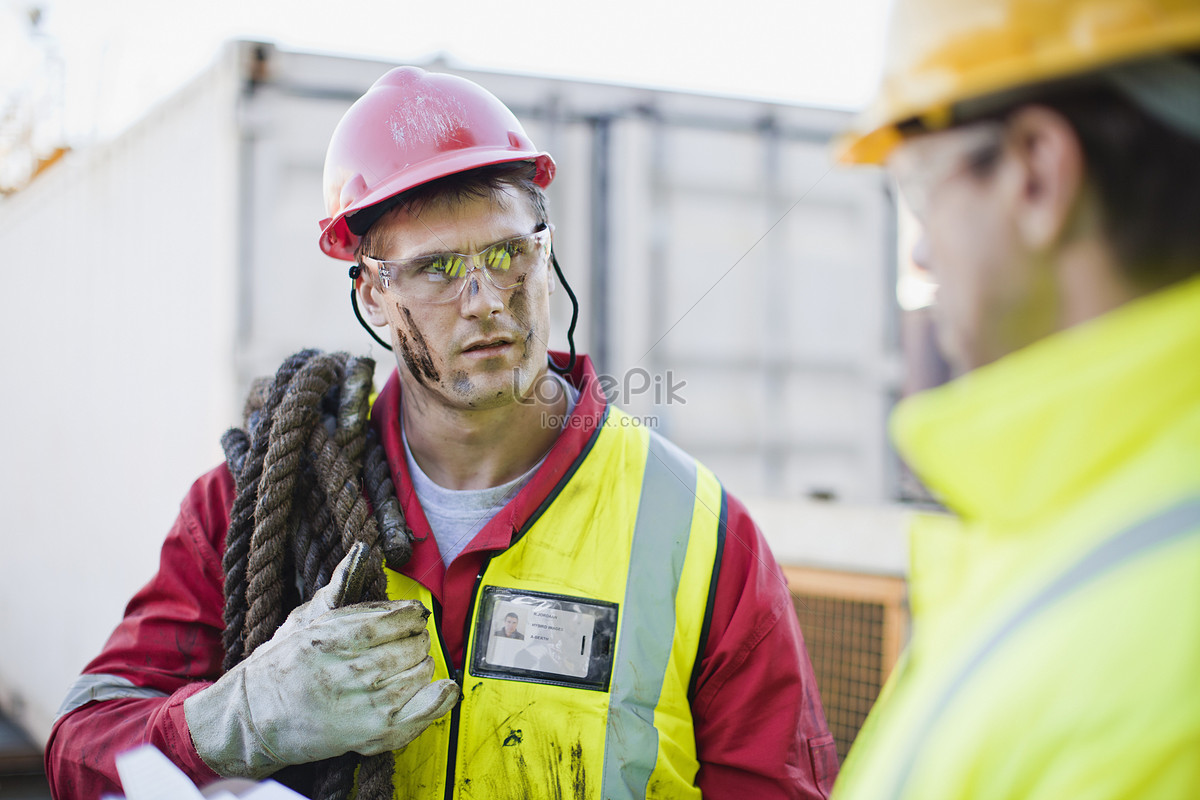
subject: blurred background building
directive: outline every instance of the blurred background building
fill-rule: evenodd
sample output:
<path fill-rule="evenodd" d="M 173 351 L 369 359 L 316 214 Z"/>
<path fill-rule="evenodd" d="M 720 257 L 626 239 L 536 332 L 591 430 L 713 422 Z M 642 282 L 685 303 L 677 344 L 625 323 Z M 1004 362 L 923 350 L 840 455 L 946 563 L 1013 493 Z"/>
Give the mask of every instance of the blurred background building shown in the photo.
<path fill-rule="evenodd" d="M 61 86 L 53 43 L 37 44 L 37 19 L 30 19 L 34 79 L 4 95 L 0 148 L 6 195 L 0 200 L 1 316 L 7 384 L 0 411 L 10 423 L 0 500 L 7 511 L 0 568 L 0 710 L 40 747 L 66 689 L 118 620 L 125 601 L 153 573 L 160 543 L 191 480 L 222 458 L 217 439 L 239 416 L 247 385 L 304 346 L 373 354 L 381 382 L 395 362 L 360 329 L 349 307 L 346 264 L 324 257 L 316 247 L 324 151 L 331 131 L 349 104 L 396 61 L 306 51 L 246 40 L 229 42 L 211 65 L 121 133 L 70 151 L 53 111 Z M 886 442 L 886 414 L 913 379 L 901 332 L 914 324 L 897 302 L 898 240 L 906 232 L 882 173 L 833 167 L 828 146 L 850 112 L 783 102 L 467 67 L 449 58 L 426 58 L 417 65 L 462 75 L 488 88 L 513 109 L 537 144 L 554 155 L 560 170 L 549 194 L 560 262 L 583 303 L 576 343 L 611 380 L 613 399 L 705 462 L 750 506 L 786 570 L 842 757 L 904 642 L 905 503 L 921 496 Z M 561 291 L 554 296 L 555 347 L 564 347 L 570 305 Z"/>

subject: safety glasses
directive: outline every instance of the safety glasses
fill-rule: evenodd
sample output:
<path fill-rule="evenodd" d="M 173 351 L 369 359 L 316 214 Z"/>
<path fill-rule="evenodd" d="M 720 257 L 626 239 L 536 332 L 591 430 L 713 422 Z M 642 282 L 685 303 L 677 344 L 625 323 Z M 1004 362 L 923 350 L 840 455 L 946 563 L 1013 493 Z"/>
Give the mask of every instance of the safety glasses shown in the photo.
<path fill-rule="evenodd" d="M 520 285 L 532 274 L 546 265 L 551 243 L 551 229 L 544 224 L 532 233 L 496 242 L 475 253 L 436 253 L 403 260 L 382 260 L 362 255 L 362 261 L 374 266 L 386 290 L 406 299 L 429 304 L 449 303 L 458 298 L 472 273 L 479 271 L 489 284 L 500 290 L 510 290 Z"/>
<path fill-rule="evenodd" d="M 987 121 L 911 139 L 898 146 L 887 162 L 887 169 L 912 212 L 921 221 L 926 220 L 931 202 L 938 189 L 963 172 L 970 171 L 980 172 L 996 162 L 1002 150 L 1006 129 L 1003 122 Z"/>

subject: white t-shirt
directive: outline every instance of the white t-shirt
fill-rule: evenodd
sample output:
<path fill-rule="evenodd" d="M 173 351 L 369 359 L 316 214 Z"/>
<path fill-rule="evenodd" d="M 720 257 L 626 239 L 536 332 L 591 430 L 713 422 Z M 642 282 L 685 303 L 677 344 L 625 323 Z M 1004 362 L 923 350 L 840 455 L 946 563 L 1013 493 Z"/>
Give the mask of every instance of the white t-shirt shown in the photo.
<path fill-rule="evenodd" d="M 454 490 L 445 488 L 437 484 L 423 472 L 413 457 L 406 433 L 401 430 L 407 464 L 418 499 L 429 523 L 443 562 L 448 566 L 487 523 L 499 511 L 513 498 L 535 473 L 545 459 L 545 455 L 525 473 L 513 480 L 498 486 L 479 490 Z M 568 399 L 566 416 L 571 416 L 579 398 L 579 391 L 556 373 L 549 371 L 564 387 Z"/>

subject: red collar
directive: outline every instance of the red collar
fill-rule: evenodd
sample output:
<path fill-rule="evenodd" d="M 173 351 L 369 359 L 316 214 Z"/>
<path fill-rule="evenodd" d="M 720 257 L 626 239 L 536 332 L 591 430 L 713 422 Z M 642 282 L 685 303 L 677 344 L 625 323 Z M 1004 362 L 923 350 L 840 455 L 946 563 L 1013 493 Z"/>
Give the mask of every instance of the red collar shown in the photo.
<path fill-rule="evenodd" d="M 459 557 L 478 551 L 498 551 L 508 547 L 515 532 L 520 530 L 571 474 L 606 416 L 607 403 L 590 359 L 582 355 L 577 357 L 575 369 L 565 378 L 580 391 L 579 400 L 563 431 L 536 473 L 512 500 L 486 524 Z M 413 487 L 405 456 L 400 423 L 400 405 L 401 389 L 397 371 L 393 371 L 372 407 L 371 422 L 382 440 L 402 509 L 416 539 L 412 558 L 401 572 L 427 587 L 441 602 L 445 570 L 441 557 Z M 565 354 L 551 352 L 557 362 L 566 361 Z"/>

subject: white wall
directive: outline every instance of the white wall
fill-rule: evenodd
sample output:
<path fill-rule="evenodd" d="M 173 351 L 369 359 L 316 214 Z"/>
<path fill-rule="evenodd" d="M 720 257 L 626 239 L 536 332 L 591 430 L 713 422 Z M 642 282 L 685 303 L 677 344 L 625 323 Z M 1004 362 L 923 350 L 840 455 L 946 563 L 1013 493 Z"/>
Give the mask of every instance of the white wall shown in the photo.
<path fill-rule="evenodd" d="M 0 330 L 5 391 L 0 394 L 0 418 L 6 421 L 0 500 L 5 516 L 0 541 L 0 702 L 35 738 L 43 739 L 66 689 L 107 638 L 130 595 L 154 573 L 159 545 L 199 467 L 220 461 L 218 436 L 235 419 L 230 365 L 235 215 L 233 97 L 236 67 L 228 57 L 121 138 L 90 152 L 75 152 L 24 191 L 0 202 Z"/>

